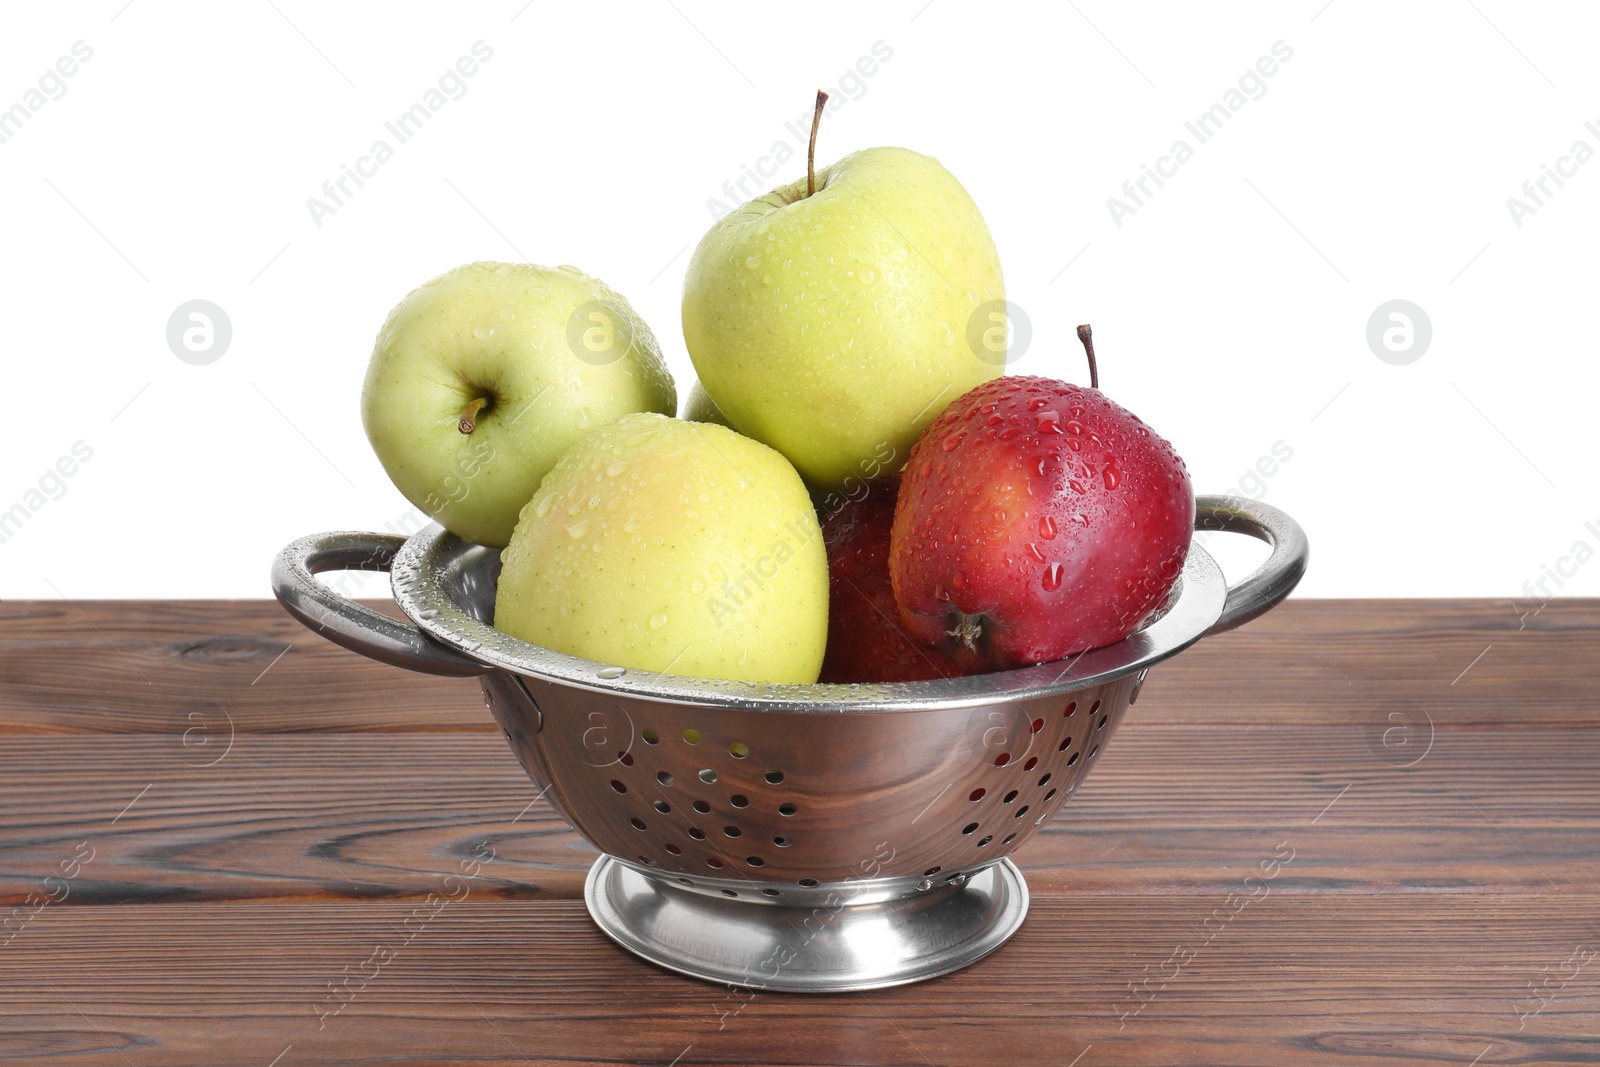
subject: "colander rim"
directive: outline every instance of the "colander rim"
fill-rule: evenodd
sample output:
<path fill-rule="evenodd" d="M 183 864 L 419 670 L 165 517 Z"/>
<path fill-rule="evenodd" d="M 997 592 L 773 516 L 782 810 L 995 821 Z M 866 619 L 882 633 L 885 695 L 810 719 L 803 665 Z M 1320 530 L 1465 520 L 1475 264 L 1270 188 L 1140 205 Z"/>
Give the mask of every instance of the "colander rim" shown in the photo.
<path fill-rule="evenodd" d="M 1227 583 L 1217 563 L 1199 544 L 1191 542 L 1176 596 L 1165 614 L 1125 640 L 1052 663 L 958 678 L 896 683 L 833 683 L 789 684 L 721 681 L 624 668 L 554 651 L 516 638 L 479 619 L 456 599 L 450 579 L 473 565 L 481 566 L 499 551 L 464 541 L 434 524 L 408 538 L 393 558 L 391 573 L 394 598 L 407 617 L 435 641 L 478 662 L 529 678 L 606 694 L 678 704 L 808 714 L 887 712 L 959 708 L 1063 694 L 1091 687 L 1137 672 L 1181 652 L 1205 635 L 1218 622 L 1228 595 Z"/>

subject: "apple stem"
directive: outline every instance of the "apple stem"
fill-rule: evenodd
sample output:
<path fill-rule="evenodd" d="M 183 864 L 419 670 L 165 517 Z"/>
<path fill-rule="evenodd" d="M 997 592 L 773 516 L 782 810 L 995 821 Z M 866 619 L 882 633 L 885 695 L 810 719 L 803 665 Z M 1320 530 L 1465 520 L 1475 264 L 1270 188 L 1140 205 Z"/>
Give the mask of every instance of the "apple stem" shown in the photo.
<path fill-rule="evenodd" d="M 462 435 L 471 435 L 476 428 L 476 417 L 489 403 L 489 398 L 481 397 L 470 402 L 459 419 L 457 428 Z"/>
<path fill-rule="evenodd" d="M 814 158 L 816 141 L 824 106 L 829 97 L 827 93 L 819 89 L 817 93 L 815 108 L 808 147 L 807 166 L 807 197 L 814 195 L 815 184 Z"/>
<path fill-rule="evenodd" d="M 976 640 L 982 636 L 983 630 L 981 616 L 974 614 L 958 613 L 959 617 L 955 627 L 945 632 L 949 636 L 955 638 L 967 647 L 971 651 L 976 651 Z"/>
<path fill-rule="evenodd" d="M 1077 327 L 1077 334 L 1086 352 L 1090 373 L 1090 387 L 1098 390 L 1098 377 L 1096 361 L 1092 338 L 1092 331 L 1089 324 L 1082 324 Z"/>

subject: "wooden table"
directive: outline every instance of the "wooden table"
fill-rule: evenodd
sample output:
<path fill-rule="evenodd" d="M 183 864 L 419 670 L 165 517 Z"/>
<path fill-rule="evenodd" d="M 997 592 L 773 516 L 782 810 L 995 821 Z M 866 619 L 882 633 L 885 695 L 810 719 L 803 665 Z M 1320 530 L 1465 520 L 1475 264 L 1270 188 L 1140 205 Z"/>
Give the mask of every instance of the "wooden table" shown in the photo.
<path fill-rule="evenodd" d="M 1505 601 L 1298 601 L 1161 666 L 1077 799 L 1017 856 L 1034 894 L 1027 924 L 1000 952 L 964 972 L 908 988 L 822 997 L 738 994 L 649 967 L 612 946 L 588 920 L 578 894 L 593 853 L 535 794 L 488 717 L 475 682 L 424 678 L 364 661 L 305 632 L 270 602 L 4 603 L 0 616 L 0 1064 L 23 1065 L 636 1064 L 1354 1065 L 1600 1063 L 1600 635 L 1600 601 L 1560 601 L 1523 618 Z M 494 854 L 463 900 L 444 881 L 488 849 Z"/>

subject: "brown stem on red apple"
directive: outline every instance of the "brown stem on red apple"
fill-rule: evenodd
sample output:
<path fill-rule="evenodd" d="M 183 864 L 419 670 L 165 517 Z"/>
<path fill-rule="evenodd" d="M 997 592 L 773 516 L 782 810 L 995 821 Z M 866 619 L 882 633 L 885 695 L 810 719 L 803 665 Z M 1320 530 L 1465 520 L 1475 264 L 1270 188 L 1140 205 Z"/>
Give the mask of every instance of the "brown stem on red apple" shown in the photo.
<path fill-rule="evenodd" d="M 1082 324 L 1077 327 L 1077 334 L 1086 352 L 1090 371 L 1090 387 L 1098 390 L 1098 378 L 1096 361 L 1092 338 L 1092 332 L 1089 324 Z"/>
<path fill-rule="evenodd" d="M 824 106 L 829 97 L 826 92 L 819 90 L 817 94 L 808 148 L 807 165 L 807 197 L 815 194 L 815 182 L 814 159 L 816 141 Z"/>
<path fill-rule="evenodd" d="M 476 418 L 489 404 L 489 398 L 481 397 L 470 402 L 459 419 L 457 428 L 462 435 L 471 435 L 476 428 Z"/>
<path fill-rule="evenodd" d="M 956 625 L 953 629 L 946 631 L 947 635 L 955 638 L 964 644 L 969 651 L 977 652 L 976 641 L 983 634 L 983 629 L 980 615 L 973 614 L 959 613 Z"/>

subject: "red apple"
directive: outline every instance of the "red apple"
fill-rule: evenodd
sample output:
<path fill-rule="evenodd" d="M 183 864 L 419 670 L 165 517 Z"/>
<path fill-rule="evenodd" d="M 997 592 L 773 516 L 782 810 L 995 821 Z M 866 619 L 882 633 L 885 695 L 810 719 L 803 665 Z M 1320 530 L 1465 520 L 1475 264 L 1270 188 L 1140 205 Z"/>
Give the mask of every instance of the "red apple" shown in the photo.
<path fill-rule="evenodd" d="M 865 484 L 863 497 L 842 502 L 823 518 L 822 528 L 830 572 L 829 626 L 820 682 L 898 682 L 957 676 L 961 672 L 945 655 L 914 640 L 903 627 L 891 588 L 888 566 L 890 536 L 900 479 L 894 476 Z"/>
<path fill-rule="evenodd" d="M 1090 388 L 1038 377 L 1004 377 L 979 385 L 952 403 L 923 433 L 910 454 L 892 528 L 890 566 L 893 591 L 907 629 L 930 646 L 948 653 L 966 669 L 996 670 L 1050 661 L 1121 640 L 1164 605 L 1182 569 L 1194 527 L 1194 494 L 1183 462 L 1168 442 L 1098 390 L 1090 330 L 1079 327 L 1090 361 Z"/>

